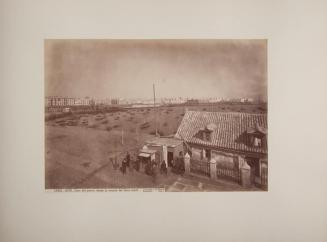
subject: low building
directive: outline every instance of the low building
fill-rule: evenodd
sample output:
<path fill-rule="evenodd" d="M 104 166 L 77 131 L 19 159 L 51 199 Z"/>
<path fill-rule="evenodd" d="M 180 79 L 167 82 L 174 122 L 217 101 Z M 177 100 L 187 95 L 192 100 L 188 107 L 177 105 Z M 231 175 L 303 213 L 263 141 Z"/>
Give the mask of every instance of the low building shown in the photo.
<path fill-rule="evenodd" d="M 190 155 L 191 163 L 191 171 L 198 172 L 210 176 L 210 162 L 213 161 L 216 165 L 217 177 L 231 178 L 233 180 L 240 181 L 241 171 L 242 167 L 250 167 L 251 173 L 251 182 L 264 186 L 267 186 L 267 172 L 268 162 L 267 157 L 268 153 L 267 144 L 267 114 L 261 114 L 235 113 L 187 111 L 184 116 L 175 136 L 176 138 L 181 139 L 187 144 L 187 151 Z"/>
<path fill-rule="evenodd" d="M 181 139 L 162 137 L 155 137 L 151 139 L 150 139 L 145 142 L 146 148 L 147 146 L 150 150 L 154 150 L 158 151 L 159 157 L 158 155 L 158 160 L 156 160 L 160 162 L 164 160 L 166 162 L 166 166 L 168 167 L 172 167 L 173 165 L 174 160 L 176 160 L 178 156 L 179 157 L 183 157 L 184 153 L 183 145 L 183 141 Z"/>

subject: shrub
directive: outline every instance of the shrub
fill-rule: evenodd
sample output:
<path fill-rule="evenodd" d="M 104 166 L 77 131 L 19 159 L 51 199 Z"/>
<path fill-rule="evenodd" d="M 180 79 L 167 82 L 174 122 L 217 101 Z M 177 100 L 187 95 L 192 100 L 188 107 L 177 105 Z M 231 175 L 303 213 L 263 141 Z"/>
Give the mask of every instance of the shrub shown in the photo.
<path fill-rule="evenodd" d="M 92 124 L 87 126 L 90 128 L 97 128 L 99 126 L 95 124 Z"/>
<path fill-rule="evenodd" d="M 112 129 L 113 128 L 109 126 L 107 127 L 106 128 L 107 131 L 111 131 Z"/>
<path fill-rule="evenodd" d="M 156 131 L 154 130 L 152 131 L 150 131 L 149 134 L 154 135 L 156 135 Z M 158 134 L 161 136 L 165 135 L 164 134 L 162 131 L 158 130 Z"/>
<path fill-rule="evenodd" d="M 52 113 L 47 115 L 46 114 L 45 121 L 47 121 L 54 120 L 54 119 L 66 117 L 71 115 L 71 113 Z"/>
<path fill-rule="evenodd" d="M 145 129 L 149 127 L 150 127 L 150 126 L 149 122 L 146 122 L 140 125 L 140 127 L 141 129 Z"/>
<path fill-rule="evenodd" d="M 108 122 L 108 120 L 104 120 L 100 123 L 105 124 L 109 123 Z"/>
<path fill-rule="evenodd" d="M 98 116 L 94 119 L 98 121 L 103 119 L 106 118 L 102 116 Z"/>

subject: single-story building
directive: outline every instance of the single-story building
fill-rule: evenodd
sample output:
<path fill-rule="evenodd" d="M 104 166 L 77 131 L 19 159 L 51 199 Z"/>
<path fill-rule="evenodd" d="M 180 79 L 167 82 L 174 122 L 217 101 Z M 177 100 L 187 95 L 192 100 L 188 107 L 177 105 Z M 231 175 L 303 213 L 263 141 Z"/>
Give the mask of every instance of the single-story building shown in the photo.
<path fill-rule="evenodd" d="M 184 116 L 178 129 L 175 138 L 183 140 L 187 145 L 187 151 L 191 157 L 191 172 L 192 170 L 192 161 L 195 161 L 193 169 L 201 168 L 203 173 L 209 174 L 208 170 L 210 166 L 201 165 L 209 162 L 214 158 L 217 168 L 217 177 L 230 177 L 239 182 L 240 169 L 245 166 L 250 166 L 251 172 L 251 182 L 264 186 L 267 185 L 268 154 L 267 139 L 268 134 L 267 129 L 267 114 L 261 114 L 240 113 L 232 112 L 215 112 L 187 111 Z"/>
<path fill-rule="evenodd" d="M 178 157 L 183 157 L 184 153 L 183 145 L 183 141 L 180 139 L 172 137 L 153 137 L 145 142 L 145 146 L 150 150 L 154 150 L 158 151 L 158 155 L 156 161 L 160 163 L 164 160 L 166 162 L 166 166 L 168 167 L 172 167 L 173 163 L 173 159 L 174 160 Z"/>

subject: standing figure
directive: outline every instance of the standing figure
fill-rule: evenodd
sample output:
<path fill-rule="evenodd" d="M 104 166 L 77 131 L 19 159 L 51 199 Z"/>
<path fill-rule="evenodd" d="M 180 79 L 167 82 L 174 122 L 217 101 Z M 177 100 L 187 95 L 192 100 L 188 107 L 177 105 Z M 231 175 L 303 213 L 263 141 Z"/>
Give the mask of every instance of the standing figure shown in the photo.
<path fill-rule="evenodd" d="M 141 159 L 137 158 L 135 163 L 135 167 L 136 171 L 140 171 L 140 160 Z"/>
<path fill-rule="evenodd" d="M 125 158 L 122 162 L 121 171 L 123 174 L 124 176 L 126 173 L 126 161 Z"/>
<path fill-rule="evenodd" d="M 163 160 L 161 164 L 161 173 L 164 173 L 167 177 L 167 167 L 165 161 Z"/>
<path fill-rule="evenodd" d="M 157 165 L 155 161 L 150 162 L 152 163 L 152 171 L 153 183 L 156 183 L 158 170 Z"/>
<path fill-rule="evenodd" d="M 126 157 L 126 164 L 129 168 L 130 166 L 130 156 L 129 152 L 127 152 Z"/>

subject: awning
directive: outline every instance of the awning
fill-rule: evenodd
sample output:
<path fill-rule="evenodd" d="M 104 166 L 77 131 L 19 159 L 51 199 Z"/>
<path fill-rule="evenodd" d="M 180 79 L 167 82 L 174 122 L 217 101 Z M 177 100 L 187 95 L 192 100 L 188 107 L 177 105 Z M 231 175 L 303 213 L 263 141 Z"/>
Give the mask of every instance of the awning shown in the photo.
<path fill-rule="evenodd" d="M 150 157 L 150 154 L 144 153 L 139 153 L 138 157 L 139 156 L 147 158 Z"/>

